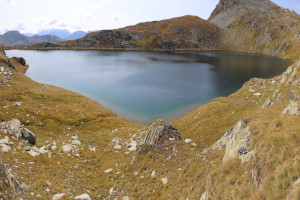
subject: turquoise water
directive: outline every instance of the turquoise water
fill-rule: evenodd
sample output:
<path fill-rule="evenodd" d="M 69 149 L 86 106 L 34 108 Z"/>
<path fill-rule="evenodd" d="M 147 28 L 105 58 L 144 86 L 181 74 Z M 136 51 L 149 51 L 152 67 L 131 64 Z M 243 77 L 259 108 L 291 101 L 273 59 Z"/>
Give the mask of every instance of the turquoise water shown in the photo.
<path fill-rule="evenodd" d="M 26 75 L 38 82 L 55 85 L 75 91 L 94 99 L 117 114 L 138 123 L 148 123 L 158 118 L 173 120 L 196 107 L 206 103 L 215 97 L 226 96 L 238 90 L 245 82 L 254 77 L 269 78 L 282 73 L 291 62 L 273 57 L 204 52 L 178 52 L 168 53 L 113 51 L 72 51 L 68 50 L 46 51 L 18 50 L 6 50 L 8 56 L 23 56 L 30 66 Z"/>

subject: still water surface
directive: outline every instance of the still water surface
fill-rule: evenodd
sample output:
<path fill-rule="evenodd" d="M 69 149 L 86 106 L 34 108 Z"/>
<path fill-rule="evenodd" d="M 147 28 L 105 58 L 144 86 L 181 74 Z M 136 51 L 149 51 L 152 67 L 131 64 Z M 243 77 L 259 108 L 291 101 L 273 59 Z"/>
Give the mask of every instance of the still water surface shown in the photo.
<path fill-rule="evenodd" d="M 176 119 L 196 107 L 204 104 L 215 97 L 226 96 L 238 90 L 245 82 L 254 77 L 270 78 L 283 72 L 291 62 L 273 57 L 204 52 L 180 52 L 168 53 L 113 51 L 72 51 L 68 50 L 46 51 L 18 50 L 5 51 L 9 57 L 20 56 L 24 57 L 30 66 L 26 75 L 38 82 L 55 85 L 75 91 L 94 99 L 117 114 L 139 123 L 148 123 L 158 118 L 164 118 L 170 120 Z"/>

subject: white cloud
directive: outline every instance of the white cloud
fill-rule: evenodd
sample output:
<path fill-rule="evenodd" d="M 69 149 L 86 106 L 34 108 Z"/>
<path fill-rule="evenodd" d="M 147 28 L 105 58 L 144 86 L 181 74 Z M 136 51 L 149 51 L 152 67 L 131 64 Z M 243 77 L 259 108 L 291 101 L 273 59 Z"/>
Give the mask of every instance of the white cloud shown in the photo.
<path fill-rule="evenodd" d="M 16 5 L 15 0 L 5 0 L 11 5 L 15 5 L 15 3 Z"/>
<path fill-rule="evenodd" d="M 299 12 L 300 10 L 300 4 L 297 4 L 296 8 Z"/>

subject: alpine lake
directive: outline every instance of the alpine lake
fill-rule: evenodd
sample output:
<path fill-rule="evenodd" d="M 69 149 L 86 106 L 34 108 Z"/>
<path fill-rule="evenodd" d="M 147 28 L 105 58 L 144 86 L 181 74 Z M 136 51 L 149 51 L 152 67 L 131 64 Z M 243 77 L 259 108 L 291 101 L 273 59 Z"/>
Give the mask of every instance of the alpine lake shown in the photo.
<path fill-rule="evenodd" d="M 6 53 L 8 57 L 19 56 L 24 57 L 29 65 L 26 75 L 37 82 L 59 86 L 82 94 L 98 102 L 115 113 L 134 122 L 146 124 L 160 118 L 171 120 L 177 119 L 193 109 L 206 103 L 216 97 L 227 96 L 241 88 L 244 83 L 253 77 L 264 78 L 270 78 L 283 73 L 292 62 L 275 57 L 209 52 L 147 52 L 129 51 L 61 50 L 38 51 L 34 50 L 7 50 Z"/>

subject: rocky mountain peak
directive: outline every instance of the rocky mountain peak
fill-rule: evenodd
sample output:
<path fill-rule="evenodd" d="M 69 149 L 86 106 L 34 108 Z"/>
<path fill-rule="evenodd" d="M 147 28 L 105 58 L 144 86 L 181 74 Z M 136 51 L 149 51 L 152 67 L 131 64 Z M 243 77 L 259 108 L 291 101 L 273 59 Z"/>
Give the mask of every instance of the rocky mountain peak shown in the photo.
<path fill-rule="evenodd" d="M 18 31 L 12 30 L 14 31 L 9 31 L 2 35 L 7 36 L 21 36 L 21 33 Z"/>
<path fill-rule="evenodd" d="M 209 21 L 215 17 L 217 15 L 223 12 L 225 12 L 229 10 L 242 9 L 246 10 L 247 11 L 267 11 L 272 8 L 277 7 L 277 8 L 280 6 L 278 6 L 270 1 L 271 0 L 220 0 L 219 4 L 217 5 L 215 9 L 212 13 L 209 19 Z"/>

